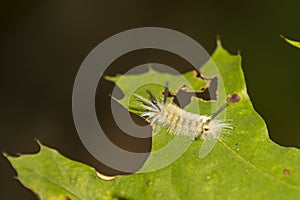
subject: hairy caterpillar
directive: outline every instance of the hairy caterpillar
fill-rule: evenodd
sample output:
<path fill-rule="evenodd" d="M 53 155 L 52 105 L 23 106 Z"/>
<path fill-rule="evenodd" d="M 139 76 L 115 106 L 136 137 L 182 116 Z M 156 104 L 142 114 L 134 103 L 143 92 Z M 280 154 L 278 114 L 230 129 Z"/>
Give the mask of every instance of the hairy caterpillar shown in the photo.
<path fill-rule="evenodd" d="M 209 116 L 196 114 L 188 112 L 173 104 L 172 102 L 168 103 L 166 102 L 168 95 L 169 90 L 167 84 L 164 93 L 164 98 L 163 102 L 159 102 L 155 96 L 148 90 L 147 91 L 150 97 L 150 100 L 144 98 L 138 95 L 135 95 L 140 102 L 142 102 L 142 106 L 146 111 L 142 112 L 141 117 L 144 117 L 149 120 L 151 124 L 158 124 L 168 128 L 168 132 L 178 135 L 186 136 L 197 139 L 200 138 L 204 140 L 203 144 L 200 150 L 200 157 L 205 157 L 211 150 L 216 142 L 219 138 L 222 131 L 227 131 L 232 129 L 232 125 L 227 123 L 223 120 L 219 120 L 215 119 L 217 115 L 225 109 L 229 104 L 227 103 L 222 106 L 218 111 Z"/>

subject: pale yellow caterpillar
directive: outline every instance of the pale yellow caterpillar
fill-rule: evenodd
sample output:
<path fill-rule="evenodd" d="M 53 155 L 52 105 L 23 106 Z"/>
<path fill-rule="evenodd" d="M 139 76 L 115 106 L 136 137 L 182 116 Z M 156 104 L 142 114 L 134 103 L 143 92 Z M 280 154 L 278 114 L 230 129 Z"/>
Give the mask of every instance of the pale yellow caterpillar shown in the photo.
<path fill-rule="evenodd" d="M 147 91 L 150 97 L 150 100 L 144 98 L 138 95 L 135 95 L 140 102 L 142 102 L 142 106 L 146 111 L 142 112 L 140 116 L 146 118 L 152 124 L 158 124 L 167 128 L 169 133 L 185 136 L 197 139 L 200 138 L 204 141 L 200 151 L 200 157 L 204 157 L 209 153 L 220 136 L 221 132 L 225 132 L 232 129 L 232 124 L 227 123 L 223 120 L 218 120 L 214 118 L 227 107 L 228 103 L 224 104 L 219 110 L 210 116 L 202 115 L 188 112 L 175 105 L 171 102 L 167 104 L 166 100 L 168 96 L 168 88 L 166 84 L 164 95 L 164 101 L 162 102 L 158 101 L 156 97 L 148 90 Z"/>

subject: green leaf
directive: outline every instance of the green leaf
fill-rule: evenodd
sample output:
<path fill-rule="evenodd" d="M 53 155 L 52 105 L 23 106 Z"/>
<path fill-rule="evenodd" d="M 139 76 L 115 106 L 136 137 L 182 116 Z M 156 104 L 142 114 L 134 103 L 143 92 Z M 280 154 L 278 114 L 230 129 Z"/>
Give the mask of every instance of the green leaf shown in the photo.
<path fill-rule="evenodd" d="M 282 35 L 280 35 L 281 37 L 282 38 L 287 42 L 293 46 L 298 47 L 296 48 L 300 48 L 300 42 L 296 41 L 295 41 L 288 39 Z"/>
<path fill-rule="evenodd" d="M 298 149 L 282 147 L 272 142 L 269 138 L 265 122 L 254 110 L 246 90 L 246 86 L 241 66 L 241 55 L 230 55 L 219 43 L 211 58 L 201 69 L 202 75 L 206 77 L 213 77 L 217 75 L 213 67 L 215 62 L 221 75 L 226 93 L 219 93 L 222 89 L 220 80 L 218 86 L 218 100 L 214 102 L 206 102 L 192 97 L 191 103 L 184 108 L 191 112 L 197 112 L 196 108 L 199 106 L 204 114 L 210 114 L 211 106 L 223 104 L 227 95 L 236 93 L 241 97 L 241 101 L 230 105 L 226 110 L 226 117 L 232 120 L 235 127 L 234 132 L 218 142 L 211 152 L 205 158 L 199 159 L 199 151 L 203 141 L 193 141 L 184 139 L 184 137 L 177 136 L 180 145 L 171 148 L 184 150 L 185 145 L 180 146 L 181 142 L 191 144 L 182 156 L 170 165 L 159 170 L 147 173 L 140 173 L 124 176 L 119 176 L 112 180 L 106 181 L 97 178 L 94 169 L 83 164 L 69 160 L 55 151 L 43 146 L 38 154 L 32 155 L 24 155 L 16 158 L 7 157 L 18 172 L 18 178 L 24 185 L 32 190 L 44 199 L 67 199 L 66 196 L 72 199 L 188 199 L 300 199 L 300 153 Z M 161 95 L 164 83 L 169 80 L 171 90 L 176 93 L 184 82 L 179 76 L 161 73 L 150 68 L 150 71 L 139 75 L 130 75 L 111 77 L 106 78 L 117 83 L 125 95 L 123 99 L 117 101 L 133 112 L 139 113 L 139 104 L 130 97 L 133 92 L 147 98 L 145 89 L 149 89 L 157 96 Z M 174 136 L 166 133 L 165 129 L 157 127 L 154 131 L 152 152 L 154 152 L 174 140 Z M 172 155 L 173 151 L 169 151 L 156 157 L 152 154 L 141 171 L 158 166 Z M 183 75 L 189 80 L 191 88 L 196 89 L 207 86 L 208 82 L 196 77 L 191 71 Z M 131 89 L 139 82 L 154 80 L 161 84 L 148 84 L 135 91 Z"/>
<path fill-rule="evenodd" d="M 59 154 L 57 151 L 41 145 L 41 148 L 39 153 L 31 155 L 23 155 L 19 157 L 13 157 L 6 155 L 6 156 L 18 173 L 18 178 L 23 184 L 23 185 L 32 190 L 42 199 L 56 200 L 61 199 L 61 200 L 74 199 L 94 199 L 95 196 L 105 195 L 102 191 L 98 189 L 101 185 L 98 178 L 96 177 L 95 172 L 92 168 L 80 163 L 68 159 Z M 90 185 L 89 183 L 94 183 Z"/>

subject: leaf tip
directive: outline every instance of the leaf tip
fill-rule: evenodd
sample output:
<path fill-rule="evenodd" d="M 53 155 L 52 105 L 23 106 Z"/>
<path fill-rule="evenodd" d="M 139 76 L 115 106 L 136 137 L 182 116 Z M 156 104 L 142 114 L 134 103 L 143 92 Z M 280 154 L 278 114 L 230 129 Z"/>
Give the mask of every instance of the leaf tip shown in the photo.
<path fill-rule="evenodd" d="M 222 44 L 220 35 L 216 35 L 216 42 L 218 47 L 222 47 Z"/>
<path fill-rule="evenodd" d="M 239 56 L 241 56 L 241 51 L 242 50 L 238 49 L 237 54 Z"/>
<path fill-rule="evenodd" d="M 2 150 L 2 155 L 6 158 L 8 159 L 10 157 L 8 153 L 3 151 Z"/>
<path fill-rule="evenodd" d="M 113 81 L 114 79 L 114 77 L 110 76 L 104 76 L 104 79 L 109 81 Z"/>
<path fill-rule="evenodd" d="M 288 39 L 283 35 L 281 34 L 279 35 L 280 37 L 281 38 L 287 42 L 289 43 L 289 39 Z"/>
<path fill-rule="evenodd" d="M 113 94 L 109 93 L 108 92 L 108 96 L 112 98 L 111 99 L 119 103 L 121 101 L 119 100 L 115 97 L 111 95 Z"/>
<path fill-rule="evenodd" d="M 12 163 L 14 159 L 19 157 L 20 155 L 17 154 L 16 156 L 13 156 L 6 152 L 2 151 L 2 155 L 12 164 Z"/>
<path fill-rule="evenodd" d="M 110 76 L 108 75 L 104 76 L 104 79 L 108 81 L 116 83 L 116 81 L 117 83 L 121 76 L 120 74 L 116 74 L 116 76 Z"/>
<path fill-rule="evenodd" d="M 148 63 L 147 68 L 148 66 L 148 71 L 151 72 L 155 72 L 155 69 L 153 68 L 151 63 Z"/>
<path fill-rule="evenodd" d="M 295 47 L 300 48 L 300 42 L 289 39 L 281 34 L 280 33 L 280 37 L 286 41 L 286 42 Z"/>
<path fill-rule="evenodd" d="M 42 147 L 44 145 L 36 138 L 34 138 L 35 142 L 40 146 L 38 147 Z"/>

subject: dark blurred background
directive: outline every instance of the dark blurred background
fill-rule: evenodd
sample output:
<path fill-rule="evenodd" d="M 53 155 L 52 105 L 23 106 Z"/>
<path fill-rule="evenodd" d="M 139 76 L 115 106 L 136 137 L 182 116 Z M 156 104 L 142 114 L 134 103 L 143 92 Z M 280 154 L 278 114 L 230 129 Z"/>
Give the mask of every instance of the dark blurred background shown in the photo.
<path fill-rule="evenodd" d="M 220 35 L 224 46 L 232 53 L 236 54 L 239 49 L 242 53 L 243 66 L 249 94 L 256 110 L 266 121 L 272 141 L 285 146 L 300 147 L 300 135 L 298 129 L 300 107 L 297 103 L 300 99 L 298 74 L 300 70 L 300 51 L 284 42 L 278 35 L 282 34 L 293 39 L 300 39 L 300 0 L 282 1 L 193 1 L 182 3 L 171 1 L 134 1 L 56 0 L 46 1 L 30 0 L 25 1 L 13 0 L 9 1 L 1 1 L 0 12 L 1 33 L 0 42 L 0 85 L 1 91 L 0 124 L 1 132 L 0 149 L 13 155 L 20 153 L 31 153 L 39 150 L 34 138 L 38 139 L 43 143 L 56 149 L 70 158 L 90 164 L 107 175 L 119 173 L 99 163 L 86 151 L 77 134 L 72 119 L 71 99 L 73 83 L 77 72 L 83 60 L 93 48 L 108 37 L 125 30 L 139 27 L 150 26 L 164 27 L 176 30 L 188 35 L 200 43 L 211 54 L 216 47 L 215 36 Z M 190 66 L 182 60 L 165 52 L 146 50 L 128 54 L 115 61 L 106 72 L 107 76 L 126 72 L 130 67 L 149 62 L 158 62 L 172 66 L 182 72 L 190 70 Z M 0 181 L 1 199 L 36 199 L 34 195 L 13 178 L 17 174 L 2 155 L 0 161 L 1 183 Z M 112 140 L 121 146 L 126 139 L 112 124 L 108 107 L 110 100 L 107 94 L 111 91 L 114 85 L 101 79 L 101 85 L 96 96 L 96 104 L 100 123 L 109 128 Z M 149 141 L 143 141 L 127 138 L 130 142 L 126 142 L 129 149 L 149 150 L 150 146 Z"/>

